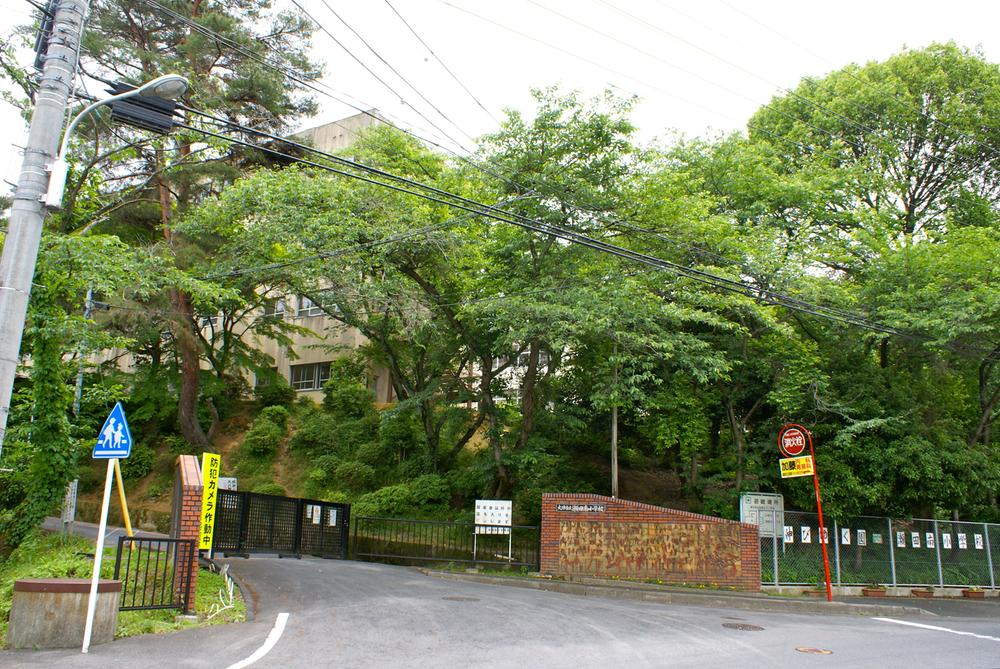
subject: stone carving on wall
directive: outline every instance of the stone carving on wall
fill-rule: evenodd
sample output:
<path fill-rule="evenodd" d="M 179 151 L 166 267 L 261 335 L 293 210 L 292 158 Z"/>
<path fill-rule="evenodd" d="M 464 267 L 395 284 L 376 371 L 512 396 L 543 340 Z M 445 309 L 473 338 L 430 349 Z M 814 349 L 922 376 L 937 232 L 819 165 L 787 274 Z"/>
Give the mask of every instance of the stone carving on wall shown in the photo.
<path fill-rule="evenodd" d="M 588 521 L 560 521 L 560 566 L 564 573 L 571 575 L 615 576 L 629 578 L 664 578 L 676 582 L 707 582 L 732 579 L 740 574 L 741 566 L 739 526 L 731 524 L 695 523 L 691 524 L 598 522 Z"/>

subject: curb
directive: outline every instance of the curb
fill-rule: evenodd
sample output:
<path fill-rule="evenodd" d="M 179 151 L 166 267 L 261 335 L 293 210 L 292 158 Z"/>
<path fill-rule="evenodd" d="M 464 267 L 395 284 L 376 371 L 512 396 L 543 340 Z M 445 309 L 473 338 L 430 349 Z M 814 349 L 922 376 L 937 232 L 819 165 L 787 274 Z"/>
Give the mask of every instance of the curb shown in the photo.
<path fill-rule="evenodd" d="M 714 591 L 693 591 L 636 583 L 617 583 L 612 585 L 597 579 L 582 581 L 569 581 L 532 578 L 492 576 L 443 572 L 419 568 L 420 573 L 445 580 L 515 587 L 583 596 L 636 600 L 664 604 L 676 604 L 766 612 L 869 616 L 934 616 L 923 609 L 896 605 L 864 604 L 786 599 L 782 599 L 747 593 L 734 593 Z"/>

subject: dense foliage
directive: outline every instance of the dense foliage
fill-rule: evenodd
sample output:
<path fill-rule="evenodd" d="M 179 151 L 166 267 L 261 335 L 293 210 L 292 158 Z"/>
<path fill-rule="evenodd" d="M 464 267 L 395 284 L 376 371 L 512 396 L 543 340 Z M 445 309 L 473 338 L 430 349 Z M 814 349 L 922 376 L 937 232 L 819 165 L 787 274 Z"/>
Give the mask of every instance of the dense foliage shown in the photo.
<path fill-rule="evenodd" d="M 741 490 L 783 491 L 789 508 L 813 508 L 809 481 L 779 479 L 775 436 L 782 423 L 795 420 L 813 430 L 828 511 L 839 518 L 861 513 L 999 518 L 1000 464 L 992 428 L 1000 406 L 1000 293 L 994 268 L 1000 254 L 999 181 L 993 155 L 1000 133 L 1000 67 L 950 43 L 900 53 L 884 62 L 850 66 L 777 97 L 750 120 L 747 133 L 656 147 L 638 146 L 629 117 L 631 102 L 609 94 L 591 101 L 553 89 L 537 92 L 533 117 L 514 111 L 469 160 L 452 161 L 388 126 L 370 128 L 350 149 L 350 157 L 367 166 L 498 206 L 541 230 L 529 230 L 314 168 L 240 163 L 225 155 L 226 174 L 213 181 L 196 170 L 182 182 L 187 197 L 169 218 L 172 278 L 146 279 L 146 288 L 120 303 L 141 310 L 98 320 L 109 332 L 125 336 L 139 363 L 134 374 L 102 373 L 129 386 L 131 409 L 148 432 L 181 431 L 200 448 L 202 425 L 249 394 L 243 379 L 253 372 L 265 378 L 272 363 L 247 343 L 256 335 L 289 344 L 293 320 L 260 316 L 266 298 L 308 295 L 336 327 L 360 330 L 366 344 L 334 364 L 320 405 L 293 403 L 294 391 L 277 378 L 255 390 L 261 409 L 234 461 L 237 472 L 257 489 L 283 490 L 269 480 L 280 454 L 302 469 L 300 495 L 355 502 L 356 514 L 433 515 L 468 509 L 474 497 L 511 497 L 522 519 L 535 519 L 541 491 L 610 491 L 611 458 L 623 464 L 621 495 L 732 516 Z M 544 226 L 556 226 L 669 263 L 656 268 L 560 240 Z M 34 438 L 46 442 L 53 491 L 70 463 L 61 461 L 67 430 L 56 417 L 38 424 Z M 44 375 L 48 338 L 36 337 L 34 392 L 64 403 L 65 379 Z M 377 408 L 366 382 L 375 369 L 387 370 L 397 402 Z M 49 291 L 38 292 L 32 309 L 36 327 L 46 328 Z M 306 108 L 291 98 L 272 101 L 274 118 Z M 219 323 L 195 328 L 193 306 L 219 313 Z M 196 94 L 211 97 L 212 89 L 194 57 Z M 203 371 L 184 380 L 192 355 Z M 192 391 L 204 413 L 189 416 Z M 72 197 L 107 198 L 80 188 Z"/>

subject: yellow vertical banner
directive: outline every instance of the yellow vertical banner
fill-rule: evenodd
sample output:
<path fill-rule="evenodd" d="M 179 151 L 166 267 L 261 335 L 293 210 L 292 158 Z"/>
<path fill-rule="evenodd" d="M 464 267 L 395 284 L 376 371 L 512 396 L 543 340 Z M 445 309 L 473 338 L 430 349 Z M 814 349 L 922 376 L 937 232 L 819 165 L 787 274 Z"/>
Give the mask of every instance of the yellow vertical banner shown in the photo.
<path fill-rule="evenodd" d="M 202 460 L 203 491 L 201 517 L 199 549 L 203 550 L 212 548 L 212 543 L 217 504 L 218 484 L 221 460 L 219 454 L 204 453 Z"/>

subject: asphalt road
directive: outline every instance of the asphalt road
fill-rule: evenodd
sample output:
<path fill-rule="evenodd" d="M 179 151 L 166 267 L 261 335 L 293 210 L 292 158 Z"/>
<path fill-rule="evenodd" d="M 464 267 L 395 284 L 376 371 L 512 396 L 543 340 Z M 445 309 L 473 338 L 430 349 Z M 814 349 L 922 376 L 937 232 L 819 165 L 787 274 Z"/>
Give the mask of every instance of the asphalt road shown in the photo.
<path fill-rule="evenodd" d="M 136 637 L 93 647 L 87 656 L 75 651 L 0 651 L 0 667 L 231 667 L 252 656 L 274 632 L 280 614 L 287 613 L 287 624 L 269 652 L 251 666 L 262 668 L 366 667 L 602 668 L 610 666 L 645 667 L 865 667 L 949 667 L 996 669 L 1000 664 L 1000 605 L 990 601 L 960 616 L 922 616 L 896 622 L 849 616 L 762 613 L 571 595 L 434 578 L 408 568 L 346 561 L 295 560 L 256 556 L 250 560 L 232 559 L 232 571 L 247 588 L 254 619 L 244 624 L 187 630 L 169 635 Z M 815 654 L 797 649 L 818 649 L 831 654 Z M 909 626 L 907 622 L 941 629 Z"/>

